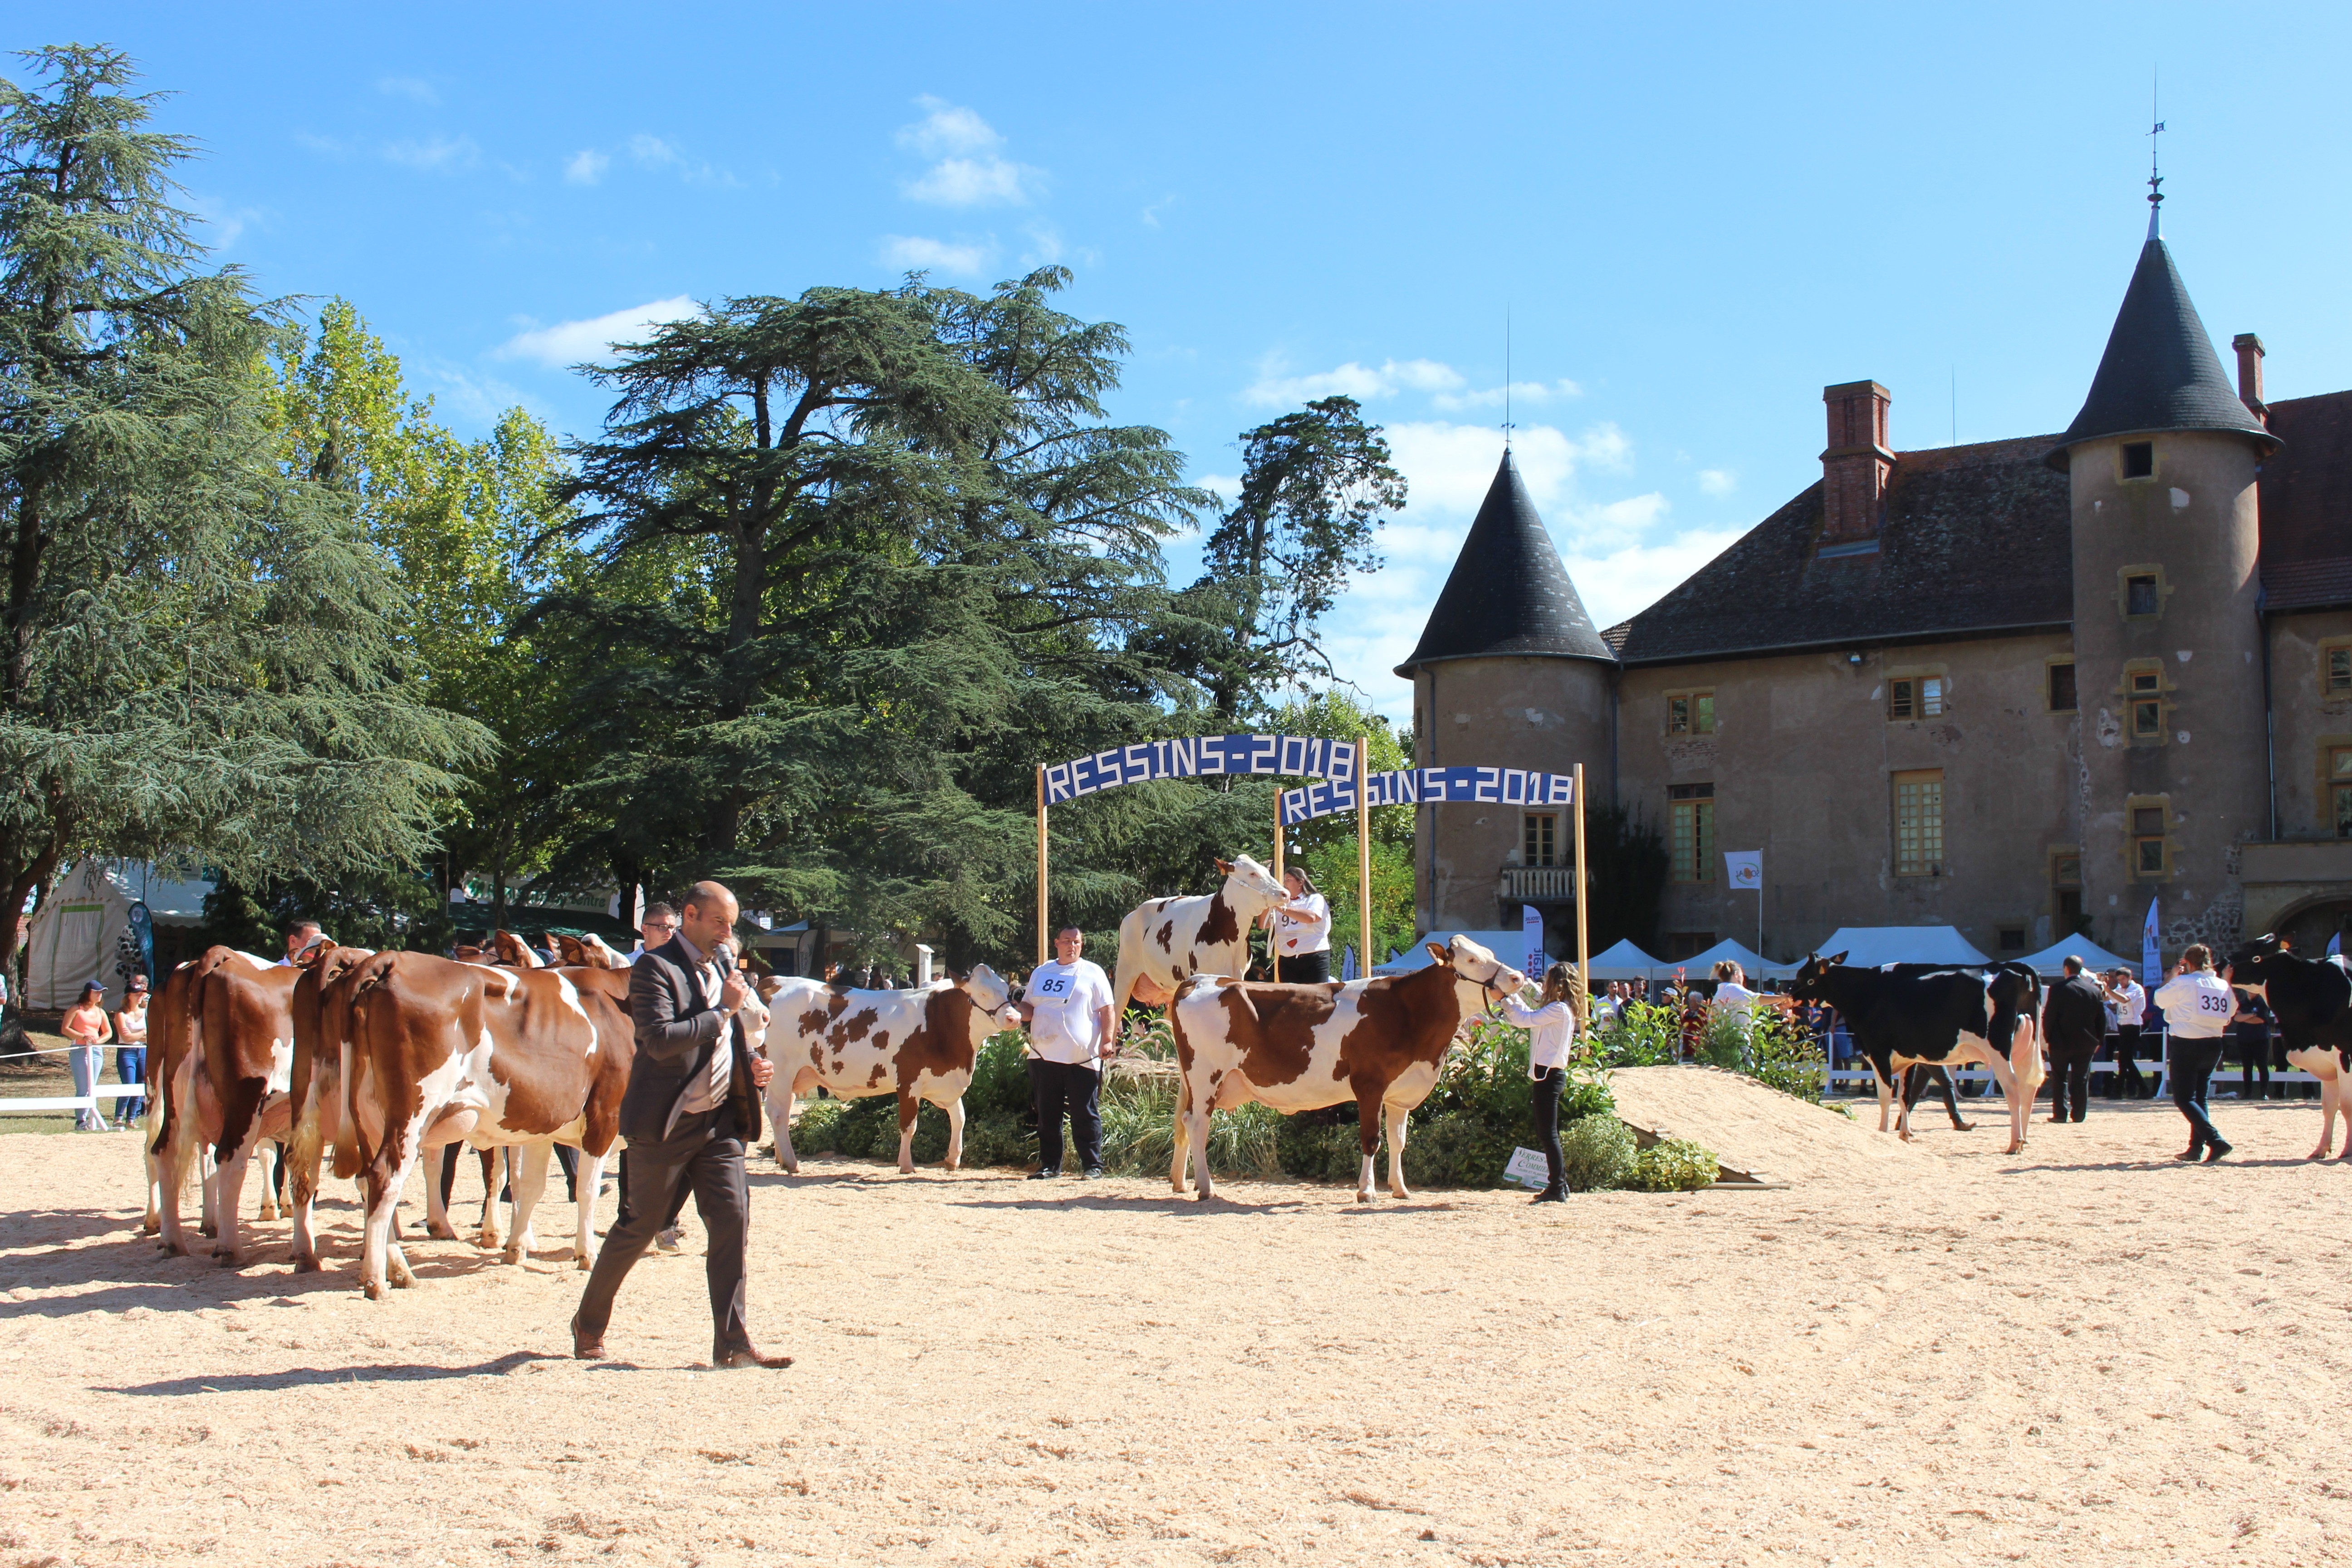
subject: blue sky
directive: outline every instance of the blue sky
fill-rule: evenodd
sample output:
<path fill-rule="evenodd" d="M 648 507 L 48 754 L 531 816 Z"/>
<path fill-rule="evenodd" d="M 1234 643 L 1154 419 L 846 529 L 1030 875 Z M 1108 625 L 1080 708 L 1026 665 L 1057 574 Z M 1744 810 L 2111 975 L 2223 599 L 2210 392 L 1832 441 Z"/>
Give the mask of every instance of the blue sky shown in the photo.
<path fill-rule="evenodd" d="M 12 47 L 70 38 L 121 45 L 173 98 L 158 121 L 205 144 L 185 184 L 217 247 L 272 293 L 350 297 L 462 431 L 519 401 L 572 434 L 594 428 L 604 400 L 563 368 L 646 319 L 716 296 L 890 282 L 909 267 L 982 286 L 1052 258 L 1076 269 L 1069 308 L 1128 326 L 1136 349 L 1115 415 L 1168 428 L 1206 483 L 1235 473 L 1237 434 L 1309 396 L 1347 390 L 1388 427 L 1413 500 L 1387 539 L 1388 568 L 1342 604 L 1330 639 L 1341 670 L 1399 717 L 1411 696 L 1388 669 L 1411 646 L 1499 455 L 1507 312 L 1519 461 L 1588 605 L 1604 626 L 1646 605 L 1818 475 L 1823 384 L 1870 376 L 1890 386 L 1897 448 L 2056 431 L 2086 389 L 2144 231 L 2151 70 L 2161 70 L 2168 237 L 2210 331 L 2263 333 L 2273 399 L 2352 386 L 2342 63 L 2352 51 L 2352 13 L 2339 7 L 2123 7 L 1022 6 L 178 6 L 20 3 L 9 9 Z"/>

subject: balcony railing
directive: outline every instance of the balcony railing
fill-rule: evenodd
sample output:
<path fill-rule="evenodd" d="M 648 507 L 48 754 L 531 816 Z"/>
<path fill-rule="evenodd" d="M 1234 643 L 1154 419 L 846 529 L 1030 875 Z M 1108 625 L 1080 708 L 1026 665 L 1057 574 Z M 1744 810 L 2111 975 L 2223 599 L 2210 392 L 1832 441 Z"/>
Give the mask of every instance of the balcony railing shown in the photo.
<path fill-rule="evenodd" d="M 1543 867 L 1507 866 L 1500 869 L 1498 897 L 1506 902 L 1573 902 L 1575 898 L 1574 870 L 1572 867 Z"/>

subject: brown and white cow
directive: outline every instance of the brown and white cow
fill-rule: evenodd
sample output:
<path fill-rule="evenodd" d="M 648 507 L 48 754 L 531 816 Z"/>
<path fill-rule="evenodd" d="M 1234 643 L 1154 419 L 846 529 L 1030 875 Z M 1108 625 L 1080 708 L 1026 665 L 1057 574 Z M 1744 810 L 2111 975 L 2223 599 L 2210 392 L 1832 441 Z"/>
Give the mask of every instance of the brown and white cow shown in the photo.
<path fill-rule="evenodd" d="M 821 1086 L 840 1100 L 895 1093 L 900 1131 L 898 1170 L 912 1173 L 911 1144 L 921 1101 L 928 1100 L 946 1110 L 950 1131 L 943 1168 L 952 1171 L 960 1165 L 965 1114 L 961 1098 L 971 1083 L 979 1049 L 991 1036 L 1007 1026 L 1008 986 L 988 966 L 980 963 L 967 977 L 941 979 L 926 987 L 905 990 L 835 989 L 814 979 L 784 978 L 772 991 L 766 1054 L 777 1068 L 766 1093 L 779 1164 L 797 1174 L 798 1160 L 789 1134 L 793 1100 Z"/>
<path fill-rule="evenodd" d="M 365 1190 L 366 1221 L 360 1283 L 371 1300 L 415 1280 L 392 1231 L 396 1206 L 404 1184 L 426 1151 L 461 1138 L 477 1146 L 523 1145 L 530 1152 L 513 1180 L 516 1205 L 505 1259 L 520 1262 L 545 1181 L 549 1150 L 556 1142 L 580 1148 L 575 1258 L 583 1270 L 592 1266 L 595 1253 L 593 1218 L 604 1158 L 617 1139 L 619 1108 L 634 1054 L 625 971 L 510 969 L 465 963 L 415 952 L 386 952 L 367 960 L 350 973 L 341 1119 Z M 338 1170 L 344 1168 L 344 1139 L 338 1138 Z"/>
<path fill-rule="evenodd" d="M 1171 1172 L 1174 1190 L 1183 1192 L 1189 1152 L 1202 1201 L 1213 1195 L 1207 1155 L 1211 1112 L 1257 1100 L 1287 1115 L 1353 1100 L 1359 1109 L 1362 1158 L 1357 1200 L 1371 1202 L 1375 1156 L 1385 1114 L 1391 1194 L 1408 1197 L 1402 1163 L 1408 1115 L 1433 1089 L 1444 1056 L 1455 1037 L 1498 996 L 1522 988 L 1527 980 L 1474 941 L 1455 934 L 1445 946 L 1426 944 L 1434 963 L 1406 974 L 1318 984 L 1272 984 L 1206 977 L 1188 983 L 1169 1011 L 1182 1079 Z"/>
<path fill-rule="evenodd" d="M 1241 976 L 1248 964 L 1248 932 L 1263 914 L 1288 900 L 1286 889 L 1266 868 L 1244 854 L 1232 862 L 1214 861 L 1225 881 L 1213 895 L 1152 899 L 1130 912 L 1121 922 L 1113 989 L 1115 1019 L 1121 1016 L 1131 999 L 1155 1008 L 1165 1006 L 1183 982 L 1199 975 Z"/>
<path fill-rule="evenodd" d="M 159 1080 L 166 1104 L 159 1142 L 159 1237 L 166 1250 L 181 1255 L 190 1250 L 179 1213 L 180 1199 L 200 1138 L 213 1148 L 215 1170 L 207 1184 L 205 1207 L 215 1237 L 213 1255 L 228 1267 L 239 1262 L 239 1207 L 247 1166 L 257 1146 L 287 1137 L 290 1123 L 287 1097 L 293 1046 L 290 1004 L 298 970 L 224 946 L 215 946 L 196 961 L 188 979 L 186 1048 Z M 261 1218 L 277 1218 L 274 1173 L 265 1155 Z"/>
<path fill-rule="evenodd" d="M 289 1086 L 291 1131 L 288 1150 L 288 1200 L 293 1221 L 292 1261 L 298 1271 L 316 1271 L 321 1265 L 314 1230 L 314 1211 L 324 1145 L 342 1145 L 344 1050 L 352 973 L 374 951 L 322 942 L 297 963 L 303 972 L 296 982 L 290 1007 L 295 1043 Z M 438 1209 L 438 1183 L 427 1184 Z M 356 1163 L 342 1175 L 355 1174 Z"/>

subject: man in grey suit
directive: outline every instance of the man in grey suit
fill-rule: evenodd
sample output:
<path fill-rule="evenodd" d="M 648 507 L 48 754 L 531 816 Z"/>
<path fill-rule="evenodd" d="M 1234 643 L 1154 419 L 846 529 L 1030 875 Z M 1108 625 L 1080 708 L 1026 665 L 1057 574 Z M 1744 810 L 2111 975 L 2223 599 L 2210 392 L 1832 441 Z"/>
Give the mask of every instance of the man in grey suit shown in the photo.
<path fill-rule="evenodd" d="M 630 970 L 630 1004 L 635 1027 L 635 1056 L 618 1124 L 628 1146 L 626 1220 L 608 1233 L 572 1324 L 576 1358 L 599 1359 L 617 1289 L 662 1226 L 681 1184 L 691 1188 L 709 1238 L 707 1276 L 714 1322 L 713 1367 L 789 1366 L 792 1358 L 763 1356 L 751 1344 L 745 1321 L 745 1257 L 749 1213 L 743 1152 L 761 1131 L 760 1092 L 772 1078 L 772 1064 L 752 1053 L 736 1017 L 750 990 L 732 966 L 732 931 L 739 910 L 736 898 L 720 884 L 705 880 L 686 895 L 676 936 L 639 956 Z"/>

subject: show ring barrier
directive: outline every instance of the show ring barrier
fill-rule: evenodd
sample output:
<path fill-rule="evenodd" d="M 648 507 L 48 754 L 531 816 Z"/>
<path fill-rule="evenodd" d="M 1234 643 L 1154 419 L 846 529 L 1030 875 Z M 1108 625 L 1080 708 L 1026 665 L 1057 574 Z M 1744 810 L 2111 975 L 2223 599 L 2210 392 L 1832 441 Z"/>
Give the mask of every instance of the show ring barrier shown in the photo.
<path fill-rule="evenodd" d="M 1165 779 L 1229 776 L 1307 777 L 1319 783 L 1277 792 L 1271 867 L 1278 879 L 1284 871 L 1285 827 L 1353 809 L 1358 822 L 1359 931 L 1362 973 L 1369 976 L 1376 956 L 1371 940 L 1369 810 L 1371 806 L 1467 803 L 1567 806 L 1574 818 L 1576 964 L 1580 978 L 1587 963 L 1586 851 L 1580 763 L 1569 774 L 1488 766 L 1427 767 L 1369 773 L 1369 738 L 1350 742 L 1274 734 L 1226 734 L 1137 742 L 1036 769 L 1037 853 L 1037 963 L 1045 963 L 1052 953 L 1048 896 L 1049 808 L 1115 787 Z M 1576 1005 L 1581 1027 L 1589 1002 L 1580 994 Z"/>

